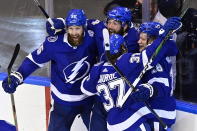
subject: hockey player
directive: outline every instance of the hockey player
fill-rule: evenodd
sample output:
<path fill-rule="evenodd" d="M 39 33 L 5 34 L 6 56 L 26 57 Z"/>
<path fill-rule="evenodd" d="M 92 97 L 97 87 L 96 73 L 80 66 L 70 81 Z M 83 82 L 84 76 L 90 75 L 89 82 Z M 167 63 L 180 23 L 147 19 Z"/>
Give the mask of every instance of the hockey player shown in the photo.
<path fill-rule="evenodd" d="M 124 37 L 125 43 L 128 49 L 128 52 L 136 53 L 139 49 L 137 42 L 139 38 L 139 35 L 132 22 L 132 14 L 131 10 L 125 7 L 121 7 L 119 6 L 114 8 L 107 13 L 107 16 L 105 21 L 93 20 L 88 20 L 88 28 L 94 31 L 99 55 L 100 56 L 100 60 L 107 60 L 105 59 L 104 42 L 103 33 L 103 29 L 107 28 L 110 34 L 114 34 L 114 33 L 122 35 Z M 90 131 L 101 131 L 99 130 L 106 131 L 107 129 L 106 118 L 107 114 L 102 104 L 99 100 L 96 100 L 94 105 L 93 110 L 90 126 Z"/>
<path fill-rule="evenodd" d="M 140 102 L 147 101 L 156 112 L 163 120 L 167 125 L 168 127 L 172 127 L 170 126 L 175 123 L 176 113 L 176 105 L 175 100 L 172 94 L 173 89 L 171 83 L 171 79 L 170 72 L 172 65 L 169 60 L 169 57 L 173 56 L 177 56 L 176 55 L 178 51 L 177 48 L 174 43 L 173 45 L 172 43 L 171 48 L 168 48 L 169 52 L 167 56 L 164 55 L 155 67 L 145 73 L 144 77 L 143 77 L 141 82 L 144 83 L 138 86 L 139 91 L 136 92 L 132 94 L 132 100 L 133 98 L 136 102 Z M 156 22 L 146 22 L 148 23 L 143 23 L 140 27 L 140 38 L 138 42 L 140 46 L 140 51 L 142 51 L 157 38 L 159 34 L 159 30 L 162 26 L 162 25 Z M 158 120 L 154 118 L 152 118 L 148 120 L 152 130 L 158 130 L 162 131 L 163 127 L 159 124 Z M 148 90 L 148 88 L 152 89 L 154 95 L 150 98 L 146 95 Z M 177 19 L 178 18 L 174 17 L 169 19 L 168 18 L 168 23 L 170 23 L 169 21 L 173 21 L 173 19 Z"/>
<path fill-rule="evenodd" d="M 110 63 L 106 62 L 101 62 L 93 67 L 90 73 L 90 75 L 83 79 L 81 87 L 82 92 L 88 95 L 98 95 L 102 99 L 104 107 L 107 112 L 107 116 L 108 130 L 111 131 L 133 131 L 145 128 L 148 130 L 151 130 L 149 124 L 147 124 L 148 120 L 155 118 L 149 110 L 145 107 L 144 103 L 137 100 L 143 101 L 149 99 L 153 97 L 157 97 L 157 91 L 150 87 L 145 84 L 143 86 L 142 81 L 136 86 L 137 91 L 133 93 L 125 104 L 121 108 L 121 104 L 122 99 L 129 88 L 127 84 L 123 80 Z M 110 57 L 111 61 L 115 63 L 117 66 L 130 81 L 133 82 L 139 74 L 144 67 L 146 62 L 151 57 L 155 50 L 158 46 L 169 30 L 173 30 L 178 28 L 180 24 L 180 19 L 173 19 L 166 23 L 166 27 L 165 25 L 163 35 L 159 36 L 155 41 L 139 54 L 128 53 L 124 54 L 125 52 L 125 46 L 123 43 L 123 38 L 119 35 L 115 34 L 110 36 L 110 52 L 111 56 Z M 155 60 L 150 66 L 155 66 L 158 62 L 168 54 L 172 53 L 166 51 L 176 43 L 171 41 L 167 41 L 158 56 Z M 146 90 L 140 90 L 144 88 Z M 142 125 L 145 124 L 145 127 Z"/>
<path fill-rule="evenodd" d="M 132 14 L 131 10 L 125 7 L 121 7 L 119 6 L 114 8 L 107 13 L 107 16 L 105 21 L 93 20 L 88 20 L 88 28 L 94 31 L 95 33 L 96 42 L 98 50 L 99 56 L 100 56 L 100 60 L 106 60 L 105 56 L 103 32 L 103 29 L 107 28 L 110 34 L 110 35 L 115 33 L 118 34 L 122 35 L 124 37 L 125 43 L 127 47 L 129 52 L 135 53 L 138 52 L 139 48 L 137 42 L 139 38 L 139 35 L 137 31 L 133 25 L 132 20 Z M 93 109 L 93 110 L 90 126 L 90 131 L 101 131 L 99 130 L 106 131 L 107 129 L 106 118 L 107 114 L 102 104 L 99 99 L 96 99 Z"/>
<path fill-rule="evenodd" d="M 124 36 L 126 46 L 127 46 L 129 52 L 135 53 L 139 51 L 139 47 L 137 43 L 138 39 L 139 39 L 139 35 L 137 31 L 134 27 L 132 22 L 132 11 L 125 7 L 120 7 L 118 6 L 113 9 L 107 13 L 107 16 L 106 21 L 92 20 L 93 19 L 87 20 L 87 28 L 93 31 L 94 31 L 99 56 L 99 60 L 105 60 L 103 40 L 103 29 L 107 28 L 109 30 L 110 34 L 117 33 L 123 36 Z M 90 126 L 90 131 L 98 131 L 102 130 L 102 131 L 106 130 L 106 122 L 105 118 L 106 116 L 106 112 L 103 108 L 103 107 L 102 103 L 96 100 L 93 109 L 92 118 Z M 63 25 L 63 22 L 59 19 L 53 19 L 54 23 L 55 29 L 51 29 L 51 25 L 47 25 L 47 30 L 48 34 L 52 35 L 62 29 Z"/>
<path fill-rule="evenodd" d="M 121 35 L 124 36 L 125 42 L 127 46 L 129 52 L 135 53 L 139 51 L 139 47 L 137 43 L 138 39 L 139 39 L 139 35 L 132 22 L 132 14 L 131 10 L 125 7 L 119 7 L 121 6 L 116 7 L 107 13 L 107 17 L 105 21 L 98 21 L 100 20 L 91 19 L 87 20 L 87 28 L 95 33 L 95 35 L 98 51 L 101 60 L 104 54 L 103 35 L 102 31 L 103 31 L 104 28 L 107 28 L 109 30 L 110 34 L 116 33 Z M 53 19 L 54 24 L 54 28 L 51 28 L 51 25 L 48 25 L 47 28 L 47 33 L 52 36 L 53 35 L 59 32 L 64 32 L 63 27 L 64 29 L 63 23 L 61 20 L 56 18 L 57 19 Z"/>
<path fill-rule="evenodd" d="M 131 10 L 125 7 L 123 7 L 117 6 L 119 7 L 115 7 L 107 13 L 107 16 L 106 21 L 92 20 L 88 20 L 88 28 L 94 31 L 97 43 L 97 46 L 100 58 L 102 59 L 102 58 L 104 54 L 103 35 L 102 31 L 103 31 L 104 27 L 108 29 L 110 34 L 112 34 L 114 33 L 122 35 L 124 37 L 126 46 L 127 46 L 129 52 L 135 53 L 139 51 L 139 48 L 137 42 L 139 38 L 139 35 L 132 22 L 132 14 Z"/>
<path fill-rule="evenodd" d="M 49 124 L 48 131 L 69 131 L 76 115 L 81 114 L 83 121 L 87 128 L 89 124 L 90 114 L 92 106 L 92 99 L 81 92 L 80 89 L 81 80 L 87 75 L 91 67 L 95 62 L 96 49 L 95 48 L 95 42 L 92 34 L 87 31 L 85 27 L 86 23 L 86 16 L 83 10 L 79 9 L 73 9 L 68 12 L 66 19 L 65 17 L 66 25 L 66 33 L 47 37 L 43 44 L 37 49 L 28 55 L 25 59 L 22 64 L 16 72 L 12 72 L 10 76 L 11 82 L 12 83 L 8 83 L 8 76 L 3 81 L 2 86 L 5 92 L 10 93 L 14 93 L 18 85 L 22 84 L 25 78 L 26 78 L 33 72 L 40 67 L 42 67 L 45 62 L 51 61 L 51 95 L 54 101 L 54 102 L 50 116 L 50 120 Z"/>

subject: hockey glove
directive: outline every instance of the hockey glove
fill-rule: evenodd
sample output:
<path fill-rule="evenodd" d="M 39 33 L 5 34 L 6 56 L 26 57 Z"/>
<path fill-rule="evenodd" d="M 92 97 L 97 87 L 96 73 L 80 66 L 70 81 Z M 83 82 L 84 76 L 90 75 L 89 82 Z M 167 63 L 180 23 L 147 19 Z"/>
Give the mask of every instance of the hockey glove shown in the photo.
<path fill-rule="evenodd" d="M 10 93 L 14 93 L 16 91 L 16 87 L 19 85 L 23 82 L 23 76 L 18 72 L 13 72 L 11 73 L 9 78 L 11 79 L 8 81 L 8 77 L 5 78 L 2 83 L 2 86 L 5 92 Z"/>
<path fill-rule="evenodd" d="M 167 35 L 169 31 L 174 30 L 172 31 L 177 31 L 181 26 L 182 25 L 181 20 L 181 18 L 179 17 L 172 17 L 168 19 L 167 20 L 163 27 L 159 32 L 160 36 L 162 37 L 166 37 L 166 35 Z"/>
<path fill-rule="evenodd" d="M 153 91 L 154 91 L 152 86 L 150 84 L 146 83 L 147 84 L 142 84 L 136 87 L 138 89 L 136 91 L 131 94 L 131 99 L 132 97 L 134 101 L 139 102 L 143 102 L 147 100 L 151 97 L 153 96 Z"/>
<path fill-rule="evenodd" d="M 46 26 L 46 30 L 49 35 L 52 36 L 59 34 L 61 34 L 65 33 L 65 29 L 64 31 L 65 25 L 65 20 L 62 18 L 54 18 L 52 19 L 53 23 L 53 26 L 47 19 Z"/>

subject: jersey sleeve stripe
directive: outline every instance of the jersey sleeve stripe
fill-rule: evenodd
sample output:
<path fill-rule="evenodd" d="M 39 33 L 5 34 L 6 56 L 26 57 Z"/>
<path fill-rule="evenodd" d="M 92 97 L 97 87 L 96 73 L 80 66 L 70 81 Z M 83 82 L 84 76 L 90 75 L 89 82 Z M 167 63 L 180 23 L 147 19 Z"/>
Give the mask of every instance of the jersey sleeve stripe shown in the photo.
<path fill-rule="evenodd" d="M 168 87 L 169 87 L 169 82 L 167 78 L 162 78 L 158 77 L 160 78 L 153 78 L 148 81 L 149 84 L 153 84 L 155 82 L 161 83 Z"/>
<path fill-rule="evenodd" d="M 81 87 L 80 88 L 83 93 L 89 96 L 91 96 L 95 95 L 95 94 L 86 90 L 83 85 L 84 85 L 84 83 L 88 78 L 88 76 L 87 76 L 82 80 L 81 85 Z"/>
<path fill-rule="evenodd" d="M 39 64 L 35 62 L 33 58 L 31 53 L 27 56 L 26 57 L 28 58 L 35 64 L 40 67 L 43 67 L 45 65 L 43 64 Z"/>
<path fill-rule="evenodd" d="M 152 113 L 146 108 L 148 107 L 143 107 L 141 108 L 136 112 L 133 114 L 127 119 L 126 120 L 116 124 L 111 125 L 108 123 L 107 122 L 107 127 L 109 130 L 110 131 L 115 131 L 113 130 L 120 131 L 125 130 L 132 126 L 135 123 L 141 119 L 142 119 L 142 117 L 147 115 Z M 166 119 L 172 120 L 176 118 L 176 110 L 170 111 L 164 110 L 154 109 L 154 110 L 161 118 Z"/>
<path fill-rule="evenodd" d="M 144 68 L 145 66 L 148 62 L 148 58 L 146 52 L 146 50 L 142 51 L 142 61 Z"/>

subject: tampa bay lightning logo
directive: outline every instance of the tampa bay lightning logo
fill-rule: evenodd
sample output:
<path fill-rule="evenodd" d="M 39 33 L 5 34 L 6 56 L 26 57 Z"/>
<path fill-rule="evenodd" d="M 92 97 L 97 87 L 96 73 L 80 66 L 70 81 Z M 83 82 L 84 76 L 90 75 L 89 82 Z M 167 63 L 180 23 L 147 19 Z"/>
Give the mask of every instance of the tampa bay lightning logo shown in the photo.
<path fill-rule="evenodd" d="M 72 84 L 81 79 L 85 77 L 88 73 L 90 69 L 90 65 L 89 62 L 85 61 L 86 60 L 88 56 L 83 58 L 79 61 L 77 61 L 70 64 L 65 68 L 63 69 L 63 73 L 65 77 L 66 83 L 70 83 Z"/>

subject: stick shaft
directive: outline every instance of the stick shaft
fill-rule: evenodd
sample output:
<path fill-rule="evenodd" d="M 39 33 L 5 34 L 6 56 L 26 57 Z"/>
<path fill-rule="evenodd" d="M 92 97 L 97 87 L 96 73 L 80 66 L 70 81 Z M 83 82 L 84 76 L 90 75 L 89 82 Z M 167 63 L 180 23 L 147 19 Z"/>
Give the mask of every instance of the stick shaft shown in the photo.
<path fill-rule="evenodd" d="M 34 0 L 35 3 L 37 7 L 41 8 L 40 9 L 47 19 L 49 18 L 49 16 L 45 10 L 41 5 L 38 0 Z"/>
<path fill-rule="evenodd" d="M 14 94 L 10 94 L 12 106 L 13 115 L 14 121 L 16 127 L 16 131 L 18 131 L 18 126 L 17 117 L 15 103 Z"/>
<path fill-rule="evenodd" d="M 15 47 L 15 49 L 10 62 L 7 68 L 8 76 L 8 83 L 10 84 L 11 83 L 10 76 L 12 67 L 18 55 L 20 48 L 20 44 L 17 44 Z M 18 125 L 16 111 L 15 105 L 14 94 L 10 94 L 12 107 L 14 122 L 16 127 L 16 131 L 18 131 Z"/>
<path fill-rule="evenodd" d="M 34 0 L 34 1 L 36 5 L 42 12 L 52 26 L 52 28 L 54 28 L 54 24 L 52 20 L 49 16 L 47 12 L 45 10 L 41 5 L 38 0 Z"/>

